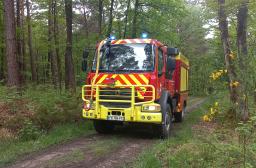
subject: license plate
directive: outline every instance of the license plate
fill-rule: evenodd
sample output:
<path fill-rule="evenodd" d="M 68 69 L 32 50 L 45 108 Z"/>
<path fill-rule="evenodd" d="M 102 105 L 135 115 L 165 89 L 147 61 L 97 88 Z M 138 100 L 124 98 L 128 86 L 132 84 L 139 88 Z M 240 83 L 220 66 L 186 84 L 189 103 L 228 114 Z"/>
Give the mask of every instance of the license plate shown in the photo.
<path fill-rule="evenodd" d="M 124 121 L 124 117 L 123 116 L 109 115 L 107 118 L 107 120 L 116 121 Z"/>

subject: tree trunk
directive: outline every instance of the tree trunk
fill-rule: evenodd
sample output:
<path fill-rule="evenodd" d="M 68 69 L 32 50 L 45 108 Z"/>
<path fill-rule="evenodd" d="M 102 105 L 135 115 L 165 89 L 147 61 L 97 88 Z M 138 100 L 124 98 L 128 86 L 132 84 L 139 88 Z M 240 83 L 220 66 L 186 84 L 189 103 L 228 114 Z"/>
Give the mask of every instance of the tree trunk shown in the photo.
<path fill-rule="evenodd" d="M 20 82 L 19 66 L 18 65 L 16 53 L 16 43 L 15 34 L 16 30 L 15 23 L 14 1 L 12 0 L 4 0 L 4 16 L 5 36 L 6 51 L 7 67 L 7 86 L 12 87 L 19 87 L 21 83 Z"/>
<path fill-rule="evenodd" d="M 59 51 L 59 32 L 58 17 L 58 13 L 57 2 L 58 1 L 54 0 L 54 35 L 55 45 L 55 49 L 57 60 L 57 68 L 59 87 L 60 91 L 62 88 L 62 84 L 61 86 L 62 78 L 61 65 L 61 61 Z"/>
<path fill-rule="evenodd" d="M 59 80 L 58 63 L 58 62 L 55 50 L 54 31 L 54 17 L 53 19 L 54 13 L 54 5 L 53 0 L 49 0 L 48 3 L 49 1 L 48 21 L 48 56 L 50 60 L 51 69 L 52 77 L 52 81 L 55 88 L 58 88 Z"/>
<path fill-rule="evenodd" d="M 26 70 L 26 65 L 25 56 L 26 52 L 25 39 L 25 23 L 24 25 L 25 21 L 24 10 L 25 9 L 24 6 L 25 2 L 24 4 L 24 0 L 20 0 L 21 2 L 21 14 L 20 12 L 21 16 L 20 15 L 21 19 L 21 23 L 22 35 L 21 40 L 22 46 L 21 44 L 22 48 L 22 55 L 23 57 L 21 61 L 20 59 L 22 68 L 21 71 L 23 71 L 25 74 Z M 24 73 L 23 77 L 24 79 L 22 80 L 25 80 L 26 77 Z"/>
<path fill-rule="evenodd" d="M 84 25 L 85 33 L 86 37 L 85 35 L 86 39 L 88 39 L 89 35 L 88 24 L 88 17 L 86 11 L 86 5 L 87 4 L 83 3 L 83 15 Z"/>
<path fill-rule="evenodd" d="M 124 32 L 123 37 L 125 40 L 127 32 L 128 16 L 130 7 L 130 0 L 128 0 L 127 3 L 127 7 L 125 15 L 125 21 Z"/>
<path fill-rule="evenodd" d="M 67 39 L 66 44 L 65 63 L 65 85 L 66 89 L 72 91 L 70 92 L 75 93 L 76 86 L 75 83 L 74 68 L 72 54 L 72 21 L 73 17 L 72 12 L 72 0 L 65 0 L 65 4 L 66 22 Z"/>
<path fill-rule="evenodd" d="M 253 92 L 254 96 L 254 103 L 256 107 L 256 82 L 254 88 L 254 94 Z"/>
<path fill-rule="evenodd" d="M 35 56 L 33 52 L 32 39 L 32 34 L 31 23 L 30 8 L 30 4 L 29 0 L 26 0 L 27 16 L 28 32 L 28 44 L 29 50 L 30 62 L 32 77 L 32 81 L 35 82 L 37 81 L 37 75 L 36 64 L 35 60 L 36 60 Z"/>
<path fill-rule="evenodd" d="M 136 38 L 137 34 L 137 20 L 138 10 L 139 4 L 139 0 L 136 0 L 135 2 L 134 15 L 133 19 L 132 32 L 132 38 Z"/>
<path fill-rule="evenodd" d="M 99 12 L 98 21 L 99 33 L 98 31 L 99 36 L 101 36 L 102 30 L 102 25 L 103 11 L 103 0 L 99 0 Z"/>
<path fill-rule="evenodd" d="M 51 61 L 52 56 L 53 52 L 52 45 L 52 27 L 53 23 L 52 18 L 52 0 L 48 0 L 48 55 L 47 59 L 46 72 L 45 71 L 46 75 L 46 78 L 49 79 L 50 77 Z"/>
<path fill-rule="evenodd" d="M 248 72 L 247 64 L 248 60 L 248 56 L 247 37 L 247 27 L 248 9 L 248 5 L 249 0 L 243 0 L 240 5 L 237 16 L 237 41 L 238 55 L 240 68 L 241 74 L 247 74 Z M 240 104 L 240 108 L 242 115 L 242 119 L 243 121 L 247 121 L 249 118 L 249 112 L 247 98 L 243 99 L 241 99 Z M 243 94 L 240 97 L 244 95 L 247 96 L 247 88 L 248 84 L 247 80 L 249 79 L 243 78 L 247 76 L 241 76 L 241 81 L 240 79 L 241 86 L 241 90 Z"/>
<path fill-rule="evenodd" d="M 122 32 L 121 21 L 119 19 L 117 22 L 118 26 L 117 24 L 118 28 L 118 39 L 121 39 L 122 37 Z"/>
<path fill-rule="evenodd" d="M 113 10 L 114 0 L 111 0 L 110 11 L 109 21 L 107 35 L 108 36 L 111 34 L 112 30 L 113 15 Z"/>
<path fill-rule="evenodd" d="M 4 13 L 0 12 L 0 81 L 4 79 L 4 64 L 5 66 L 4 59 L 4 34 L 3 30 L 4 32 L 3 25 L 3 14 Z"/>
<path fill-rule="evenodd" d="M 4 48 L 2 47 L 0 47 L 0 81 L 4 79 Z"/>
<path fill-rule="evenodd" d="M 229 81 L 232 82 L 236 81 L 237 75 L 235 71 L 235 68 L 233 64 L 233 61 L 230 56 L 232 54 L 231 49 L 229 36 L 228 25 L 227 16 L 225 12 L 225 0 L 218 0 L 219 6 L 219 10 L 218 14 L 219 18 L 219 27 L 221 34 L 221 38 L 225 56 L 225 65 L 228 72 Z M 233 87 L 231 86 L 229 87 L 230 91 L 230 99 L 233 104 L 239 103 L 238 102 L 238 92 L 239 94 L 237 87 Z"/>
<path fill-rule="evenodd" d="M 18 60 L 19 68 L 20 69 L 22 73 L 21 74 L 21 79 L 22 83 L 24 81 L 24 77 L 23 76 L 24 72 L 22 72 L 23 70 L 23 57 L 24 57 L 22 49 L 23 49 L 22 36 L 23 38 L 22 34 L 23 34 L 22 20 L 21 16 L 22 18 L 21 10 L 22 12 L 21 8 L 24 7 L 21 5 L 23 5 L 21 0 L 17 0 L 16 3 L 16 19 L 17 31 L 18 29 L 17 34 L 17 56 Z"/>

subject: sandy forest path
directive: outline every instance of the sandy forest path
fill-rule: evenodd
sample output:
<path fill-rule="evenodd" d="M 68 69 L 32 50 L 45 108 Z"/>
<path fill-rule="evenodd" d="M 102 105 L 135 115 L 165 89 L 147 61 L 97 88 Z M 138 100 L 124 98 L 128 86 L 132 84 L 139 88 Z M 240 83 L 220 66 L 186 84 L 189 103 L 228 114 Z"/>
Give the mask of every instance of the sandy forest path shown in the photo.
<path fill-rule="evenodd" d="M 14 164 L 8 167 L 11 168 L 107 168 L 122 167 L 130 163 L 146 148 L 152 145 L 157 142 L 158 138 L 151 133 L 144 131 L 150 129 L 140 128 L 135 128 L 131 126 L 126 127 L 117 129 L 113 134 L 109 135 L 92 134 L 85 137 L 81 137 L 72 141 L 57 145 L 51 147 L 46 149 L 39 152 L 33 153 L 23 157 Z M 205 100 L 204 98 L 191 98 L 187 112 L 190 112 L 199 107 Z"/>

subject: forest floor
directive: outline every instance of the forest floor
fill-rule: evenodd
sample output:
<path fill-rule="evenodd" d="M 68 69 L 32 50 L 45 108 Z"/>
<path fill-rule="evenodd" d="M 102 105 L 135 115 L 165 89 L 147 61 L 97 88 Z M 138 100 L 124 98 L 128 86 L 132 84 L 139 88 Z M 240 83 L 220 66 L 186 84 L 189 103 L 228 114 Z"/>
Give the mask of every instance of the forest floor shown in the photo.
<path fill-rule="evenodd" d="M 134 162 L 142 152 L 150 148 L 156 144 L 162 142 L 162 140 L 160 140 L 156 137 L 150 132 L 142 126 L 134 128 L 134 126 L 127 126 L 123 128 L 118 128 L 113 134 L 109 135 L 102 135 L 94 133 L 60 144 L 52 146 L 38 152 L 33 152 L 25 156 L 21 156 L 15 163 L 9 166 L 9 168 L 17 168 L 15 167 L 24 168 L 55 168 L 62 167 L 72 168 L 89 167 L 87 168 L 98 167 L 100 168 L 105 167 L 133 167 Z M 189 104 L 190 104 L 187 110 L 188 116 L 192 115 L 192 111 L 196 112 L 196 109 L 207 99 L 203 98 L 191 98 Z M 177 129 L 187 129 L 178 124 L 174 124 L 173 131 L 174 135 Z M 192 127 L 192 125 L 186 125 L 186 127 Z M 198 121 L 200 120 L 198 117 Z"/>

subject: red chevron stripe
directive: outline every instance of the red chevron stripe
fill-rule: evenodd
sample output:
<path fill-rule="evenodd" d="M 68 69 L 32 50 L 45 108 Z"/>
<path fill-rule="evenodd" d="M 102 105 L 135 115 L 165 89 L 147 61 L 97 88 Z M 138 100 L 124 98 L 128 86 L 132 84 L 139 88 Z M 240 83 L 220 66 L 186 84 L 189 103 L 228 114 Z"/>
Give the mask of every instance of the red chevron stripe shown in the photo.
<path fill-rule="evenodd" d="M 128 76 L 130 75 L 124 75 L 129 82 L 133 85 L 138 85 Z"/>
<path fill-rule="evenodd" d="M 140 78 L 139 74 L 133 74 L 139 82 L 143 85 L 147 85 L 147 83 L 146 83 Z"/>
<path fill-rule="evenodd" d="M 124 40 L 123 40 L 119 43 L 122 44 L 126 44 L 128 43 Z"/>
<path fill-rule="evenodd" d="M 118 74 L 115 78 L 117 80 L 123 85 L 127 84 L 123 81 L 123 80 Z"/>
<path fill-rule="evenodd" d="M 104 74 L 99 74 L 97 78 L 95 83 L 96 83 L 102 78 Z"/>
<path fill-rule="evenodd" d="M 110 43 L 113 44 L 114 44 L 118 42 L 118 40 L 115 40 Z"/>

